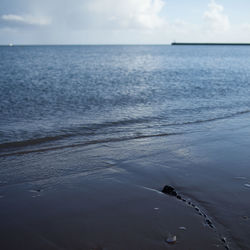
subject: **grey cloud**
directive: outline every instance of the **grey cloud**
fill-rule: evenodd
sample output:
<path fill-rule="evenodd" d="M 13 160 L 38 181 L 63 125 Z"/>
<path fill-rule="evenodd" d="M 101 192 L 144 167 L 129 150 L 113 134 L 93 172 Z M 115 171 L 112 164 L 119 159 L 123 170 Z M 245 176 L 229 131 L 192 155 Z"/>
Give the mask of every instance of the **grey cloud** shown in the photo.
<path fill-rule="evenodd" d="M 36 16 L 28 15 L 18 15 L 10 14 L 6 14 L 1 16 L 4 21 L 10 22 L 19 23 L 31 25 L 37 25 L 41 26 L 48 25 L 51 23 L 51 19 L 47 17 Z"/>

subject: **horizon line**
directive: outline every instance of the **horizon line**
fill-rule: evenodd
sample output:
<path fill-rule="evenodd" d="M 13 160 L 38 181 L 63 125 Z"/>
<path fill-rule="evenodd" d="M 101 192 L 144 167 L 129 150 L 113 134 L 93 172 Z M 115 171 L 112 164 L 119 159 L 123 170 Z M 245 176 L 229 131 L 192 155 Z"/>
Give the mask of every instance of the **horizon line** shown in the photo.
<path fill-rule="evenodd" d="M 113 43 L 93 44 L 95 43 L 91 44 L 75 44 L 65 43 L 59 44 L 55 43 L 41 44 L 26 44 L 22 43 L 18 44 L 12 43 L 8 43 L 10 44 L 0 44 L 0 46 L 111 46 L 115 45 L 120 46 L 134 46 L 153 45 L 165 46 L 166 45 L 171 45 L 171 43 L 162 43 L 157 44 L 150 43 L 146 44 L 141 43 L 143 44 L 131 44 Z"/>
<path fill-rule="evenodd" d="M 250 43 L 234 42 L 173 42 L 169 43 L 144 43 L 146 44 L 140 43 L 142 44 L 137 43 L 133 44 L 119 43 L 115 43 L 91 44 L 83 44 L 79 43 L 79 44 L 63 43 L 61 44 L 55 43 L 35 44 L 37 43 L 32 44 L 26 43 L 28 44 L 22 43 L 16 43 L 18 44 L 12 43 L 8 43 L 0 44 L 0 46 L 5 46 L 9 47 L 16 46 L 161 46 L 180 45 L 250 45 Z"/>

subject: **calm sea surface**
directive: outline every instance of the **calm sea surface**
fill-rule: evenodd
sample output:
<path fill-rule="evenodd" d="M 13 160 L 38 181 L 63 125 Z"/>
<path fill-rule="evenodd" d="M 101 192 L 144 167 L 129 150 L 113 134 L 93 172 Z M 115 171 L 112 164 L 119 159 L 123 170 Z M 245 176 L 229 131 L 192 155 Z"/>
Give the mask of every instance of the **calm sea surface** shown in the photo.
<path fill-rule="evenodd" d="M 244 113 L 250 112 L 250 47 L 226 47 L 214 46 L 210 47 L 136 46 L 27 46 L 7 47 L 1 46 L 0 51 L 0 142 L 1 155 L 16 151 L 40 150 L 40 148 L 67 147 L 81 143 L 95 143 L 131 139 L 140 137 L 163 136 L 179 133 L 184 133 L 192 129 L 192 125 L 229 117 Z"/>

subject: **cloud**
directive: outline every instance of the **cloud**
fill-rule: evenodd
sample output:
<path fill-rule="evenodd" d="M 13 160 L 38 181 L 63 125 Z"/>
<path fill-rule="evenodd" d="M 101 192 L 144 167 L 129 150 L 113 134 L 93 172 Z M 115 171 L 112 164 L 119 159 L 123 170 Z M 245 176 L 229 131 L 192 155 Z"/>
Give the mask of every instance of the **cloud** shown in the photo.
<path fill-rule="evenodd" d="M 216 32 L 227 31 L 230 29 L 230 24 L 228 16 L 223 13 L 224 11 L 224 7 L 221 5 L 216 3 L 215 0 L 211 0 L 211 1 L 208 6 L 209 8 L 204 14 L 204 18 L 208 28 L 211 30 Z"/>
<path fill-rule="evenodd" d="M 10 28 L 16 30 L 16 36 L 12 35 L 6 31 L 0 31 L 0 41 L 6 41 L 5 36 L 14 43 L 41 43 L 58 44 L 62 43 L 79 44 L 98 44 L 127 43 L 131 44 L 140 43 L 157 43 L 160 35 L 160 43 L 166 43 L 166 38 L 167 22 L 164 16 L 164 4 L 165 0 L 74 0 L 73 3 L 67 0 L 45 0 L 41 1 L 25 0 L 25 4 L 14 8 L 15 4 L 10 4 L 8 8 L 2 10 L 2 17 L 0 14 L 0 28 Z M 11 2 L 17 0 L 8 0 Z M 26 13 L 31 15 L 23 15 Z M 43 28 L 37 28 L 38 26 Z"/>
<path fill-rule="evenodd" d="M 9 22 L 13 22 L 18 23 L 32 25 L 37 25 L 42 26 L 49 25 L 51 22 L 50 18 L 46 17 L 38 17 L 30 15 L 20 15 L 8 14 L 6 15 L 2 15 L 2 20 Z"/>
<path fill-rule="evenodd" d="M 165 23 L 165 21 L 160 15 L 161 12 L 164 6 L 163 0 L 129 0 L 125 1 L 109 0 L 92 0 L 87 4 L 88 12 L 95 16 L 99 19 L 100 23 L 96 23 L 98 27 L 111 28 L 134 29 L 153 29 L 162 27 Z"/>
<path fill-rule="evenodd" d="M 231 10 L 231 17 L 230 21 L 224 9 L 219 0 L 206 0 L 209 4 L 205 12 L 198 5 L 196 11 L 193 11 L 194 6 L 186 3 L 184 10 L 176 7 L 181 3 L 172 4 L 168 0 L 76 0 L 72 1 L 66 0 L 23 0 L 21 1 L 15 0 L 2 1 L 6 6 L 1 5 L 0 24 L 0 43 L 41 43 L 58 44 L 63 43 L 80 44 L 163 44 L 172 42 L 174 40 L 188 42 L 248 42 L 250 38 L 250 28 L 248 15 L 244 18 L 245 25 L 236 20 Z"/>

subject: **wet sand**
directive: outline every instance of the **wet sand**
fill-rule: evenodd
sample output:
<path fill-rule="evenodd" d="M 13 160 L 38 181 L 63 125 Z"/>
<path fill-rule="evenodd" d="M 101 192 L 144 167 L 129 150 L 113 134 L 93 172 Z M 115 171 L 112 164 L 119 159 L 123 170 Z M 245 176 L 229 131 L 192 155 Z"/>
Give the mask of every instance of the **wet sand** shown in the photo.
<path fill-rule="evenodd" d="M 111 170 L 94 173 L 86 176 L 65 177 L 62 184 L 53 185 L 53 181 L 49 183 L 40 182 L 36 184 L 39 189 L 27 184 L 18 185 L 5 189 L 4 193 L 8 196 L 1 201 L 1 249 L 166 249 L 170 247 L 174 249 L 217 249 L 224 249 L 216 230 L 210 228 L 194 208 L 175 198 L 165 195 L 157 190 L 119 180 L 119 176 Z M 170 235 L 177 237 L 177 242 L 170 246 L 166 241 Z M 44 185 L 51 188 L 43 189 Z"/>
<path fill-rule="evenodd" d="M 234 118 L 213 122 L 200 126 L 186 134 L 157 138 L 149 138 L 98 145 L 91 145 L 87 147 L 23 155 L 2 158 L 0 201 L 1 234 L 0 249 L 139 249 L 248 249 L 250 242 L 248 235 L 250 231 L 250 204 L 249 200 L 250 190 L 249 150 L 250 142 L 250 118 L 248 114 Z M 161 192 L 164 185 L 172 185 L 185 201 Z M 42 166 L 59 175 L 49 173 L 47 177 L 35 175 L 37 168 Z M 15 168 L 11 174 L 4 171 L 4 166 L 16 165 L 19 161 L 20 167 Z M 170 234 L 178 240 L 173 244 L 168 244 L 166 240 Z M 60 171 L 64 166 L 68 166 L 68 174 L 62 175 Z M 79 170 L 84 169 L 84 171 L 74 171 L 77 165 Z M 30 170 L 22 172 L 23 166 Z"/>

